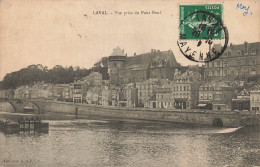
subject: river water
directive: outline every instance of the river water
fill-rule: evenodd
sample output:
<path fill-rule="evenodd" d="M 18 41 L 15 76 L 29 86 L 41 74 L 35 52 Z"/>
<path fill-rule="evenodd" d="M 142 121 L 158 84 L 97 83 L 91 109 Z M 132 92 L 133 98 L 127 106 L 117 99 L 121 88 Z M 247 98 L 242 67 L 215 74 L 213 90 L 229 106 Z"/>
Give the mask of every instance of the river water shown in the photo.
<path fill-rule="evenodd" d="M 129 120 L 121 120 L 95 117 L 88 117 L 83 119 L 57 120 L 49 120 L 50 127 L 48 133 L 30 133 L 8 134 L 0 133 L 0 166 L 8 167 L 17 166 L 27 166 L 52 167 L 56 166 L 67 167 L 80 166 L 99 167 L 112 167 L 116 166 L 129 167 L 174 167 L 203 166 L 260 166 L 260 133 L 254 130 L 245 128 L 238 129 L 205 127 L 194 127 L 190 125 L 184 125 L 158 122 Z"/>

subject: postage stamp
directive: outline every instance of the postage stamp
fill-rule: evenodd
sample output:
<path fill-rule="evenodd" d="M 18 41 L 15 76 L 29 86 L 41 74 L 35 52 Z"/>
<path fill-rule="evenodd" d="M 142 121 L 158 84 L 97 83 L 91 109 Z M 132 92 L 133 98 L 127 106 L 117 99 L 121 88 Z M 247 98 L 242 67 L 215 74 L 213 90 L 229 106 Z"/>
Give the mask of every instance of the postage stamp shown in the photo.
<path fill-rule="evenodd" d="M 179 47 L 182 54 L 187 58 L 192 61 L 199 62 L 207 62 L 212 61 L 216 59 L 223 54 L 227 46 L 228 42 L 228 32 L 226 28 L 223 23 L 223 9 L 222 4 L 196 4 L 192 5 L 179 5 L 179 39 L 177 43 Z"/>

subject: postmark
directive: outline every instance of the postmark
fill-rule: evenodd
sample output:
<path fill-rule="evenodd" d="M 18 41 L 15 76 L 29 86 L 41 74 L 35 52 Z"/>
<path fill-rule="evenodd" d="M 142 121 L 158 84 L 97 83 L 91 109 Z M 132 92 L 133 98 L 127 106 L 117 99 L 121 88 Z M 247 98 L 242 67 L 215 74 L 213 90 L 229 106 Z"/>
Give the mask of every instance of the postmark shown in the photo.
<path fill-rule="evenodd" d="M 179 48 L 182 54 L 187 58 L 192 61 L 199 62 L 207 62 L 212 61 L 216 59 L 223 54 L 228 44 L 228 33 L 227 29 L 224 25 L 222 19 L 222 13 L 223 9 L 221 4 L 214 4 L 210 5 L 179 5 L 179 12 L 180 13 L 179 20 L 180 21 L 179 28 L 179 39 L 177 42 Z"/>

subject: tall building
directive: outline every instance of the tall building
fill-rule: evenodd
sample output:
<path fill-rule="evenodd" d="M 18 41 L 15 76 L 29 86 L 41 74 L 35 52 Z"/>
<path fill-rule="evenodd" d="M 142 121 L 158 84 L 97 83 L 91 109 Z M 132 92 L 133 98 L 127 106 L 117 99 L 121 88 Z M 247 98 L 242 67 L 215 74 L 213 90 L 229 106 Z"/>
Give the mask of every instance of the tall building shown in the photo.
<path fill-rule="evenodd" d="M 245 42 L 244 44 L 235 45 L 231 44 L 219 58 L 211 62 L 207 62 L 205 65 L 205 70 L 204 74 L 206 79 L 229 76 L 240 76 L 245 75 L 247 76 L 260 74 L 260 42 L 252 43 Z"/>
<path fill-rule="evenodd" d="M 151 52 L 146 53 L 138 55 L 135 52 L 134 56 L 129 57 L 124 53 L 125 52 L 118 47 L 113 50 L 113 52 L 109 58 L 109 67 L 110 83 L 114 85 L 142 82 L 147 80 L 151 78 L 162 79 L 166 79 L 173 80 L 173 75 L 174 69 L 181 66 L 177 62 L 171 50 L 167 51 L 163 51 L 152 49 Z"/>
<path fill-rule="evenodd" d="M 192 109 L 197 107 L 198 99 L 198 93 L 199 83 L 201 80 L 201 74 L 197 71 L 193 71 L 190 69 L 186 70 L 185 72 L 181 73 L 181 71 L 175 68 L 174 81 L 172 85 L 172 90 L 173 104 L 174 108 L 181 109 Z"/>
<path fill-rule="evenodd" d="M 260 112 L 260 85 L 257 85 L 253 87 L 250 92 L 250 107 L 252 111 L 256 111 L 255 112 L 260 114 L 259 110 Z"/>
<path fill-rule="evenodd" d="M 160 83 L 158 79 L 150 79 L 143 82 L 137 83 L 136 82 L 136 86 L 138 90 L 138 102 L 137 106 L 140 107 L 149 107 L 148 104 L 148 102 L 155 99 L 156 91 L 156 90 Z"/>

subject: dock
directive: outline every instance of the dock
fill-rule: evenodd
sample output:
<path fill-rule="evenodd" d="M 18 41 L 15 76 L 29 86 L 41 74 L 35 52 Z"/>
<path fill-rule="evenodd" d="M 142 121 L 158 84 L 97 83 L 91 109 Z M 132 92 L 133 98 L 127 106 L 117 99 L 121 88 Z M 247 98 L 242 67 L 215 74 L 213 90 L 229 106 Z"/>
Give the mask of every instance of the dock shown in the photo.
<path fill-rule="evenodd" d="M 49 123 L 42 121 L 41 117 L 39 115 L 35 114 L 31 114 L 15 113 L 7 113 L 1 112 L 0 115 L 0 131 L 4 132 L 5 133 L 17 133 L 23 131 L 33 131 L 33 132 L 37 131 L 44 132 L 48 132 L 49 128 Z"/>

